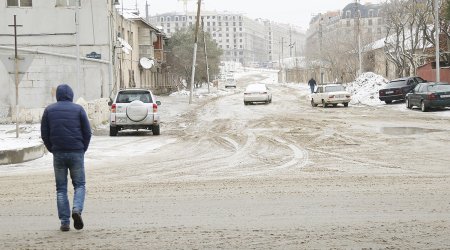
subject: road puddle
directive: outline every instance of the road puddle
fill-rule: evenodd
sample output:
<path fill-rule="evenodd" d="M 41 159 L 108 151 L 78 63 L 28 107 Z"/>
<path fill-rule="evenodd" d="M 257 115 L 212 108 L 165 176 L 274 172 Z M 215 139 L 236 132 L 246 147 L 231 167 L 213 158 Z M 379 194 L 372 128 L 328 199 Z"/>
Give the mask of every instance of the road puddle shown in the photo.
<path fill-rule="evenodd" d="M 441 132 L 445 130 L 433 129 L 424 128 L 414 127 L 382 127 L 380 130 L 382 133 L 390 135 L 405 135 L 424 134 L 426 133 Z"/>

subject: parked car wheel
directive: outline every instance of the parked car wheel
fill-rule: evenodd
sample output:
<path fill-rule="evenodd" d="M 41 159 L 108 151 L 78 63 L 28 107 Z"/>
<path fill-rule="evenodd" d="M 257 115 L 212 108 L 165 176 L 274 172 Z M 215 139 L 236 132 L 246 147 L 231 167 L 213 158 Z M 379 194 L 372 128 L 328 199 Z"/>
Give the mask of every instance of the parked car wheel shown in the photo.
<path fill-rule="evenodd" d="M 152 127 L 152 131 L 153 135 L 160 135 L 160 125 L 156 125 Z"/>
<path fill-rule="evenodd" d="M 426 112 L 428 109 L 425 104 L 423 100 L 421 103 L 421 110 L 422 112 Z"/>
<path fill-rule="evenodd" d="M 412 104 L 411 106 L 409 99 L 407 97 L 405 101 L 406 102 L 406 106 L 409 110 L 410 109 L 412 108 Z"/>
<path fill-rule="evenodd" d="M 344 107 L 348 107 L 348 103 L 343 103 Z"/>
<path fill-rule="evenodd" d="M 391 104 L 393 102 L 390 100 L 386 100 L 385 103 L 387 104 Z"/>
<path fill-rule="evenodd" d="M 116 127 L 114 127 L 110 126 L 110 136 L 117 136 L 118 132 L 118 128 Z"/>

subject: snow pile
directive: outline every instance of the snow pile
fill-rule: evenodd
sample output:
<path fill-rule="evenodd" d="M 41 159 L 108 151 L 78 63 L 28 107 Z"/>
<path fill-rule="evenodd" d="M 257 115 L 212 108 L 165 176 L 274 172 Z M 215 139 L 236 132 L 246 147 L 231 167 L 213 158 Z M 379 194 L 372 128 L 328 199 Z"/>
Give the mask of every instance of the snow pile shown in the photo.
<path fill-rule="evenodd" d="M 384 88 L 388 81 L 388 80 L 381 76 L 371 72 L 366 72 L 360 76 L 353 82 L 347 84 L 347 91 L 352 94 L 352 99 L 351 104 L 361 104 L 373 106 L 383 104 L 379 99 L 379 95 L 378 93 L 380 89 Z"/>
<path fill-rule="evenodd" d="M 181 91 L 174 92 L 169 95 L 170 96 L 188 96 L 190 95 L 190 91 L 184 90 L 179 90 Z"/>

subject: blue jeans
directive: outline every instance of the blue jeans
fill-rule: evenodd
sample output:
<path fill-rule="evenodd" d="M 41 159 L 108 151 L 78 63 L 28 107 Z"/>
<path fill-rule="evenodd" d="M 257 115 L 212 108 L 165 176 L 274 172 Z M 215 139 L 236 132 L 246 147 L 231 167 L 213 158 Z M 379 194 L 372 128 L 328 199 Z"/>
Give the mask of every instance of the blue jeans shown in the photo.
<path fill-rule="evenodd" d="M 311 94 L 314 93 L 315 87 L 315 85 L 310 85 Z"/>
<path fill-rule="evenodd" d="M 70 225 L 70 217 L 71 215 L 70 206 L 67 193 L 68 174 L 70 171 L 70 175 L 74 189 L 73 206 L 72 212 L 82 212 L 84 206 L 85 194 L 85 185 L 84 152 L 53 152 L 53 161 L 56 184 L 57 200 L 58 216 L 62 224 Z"/>

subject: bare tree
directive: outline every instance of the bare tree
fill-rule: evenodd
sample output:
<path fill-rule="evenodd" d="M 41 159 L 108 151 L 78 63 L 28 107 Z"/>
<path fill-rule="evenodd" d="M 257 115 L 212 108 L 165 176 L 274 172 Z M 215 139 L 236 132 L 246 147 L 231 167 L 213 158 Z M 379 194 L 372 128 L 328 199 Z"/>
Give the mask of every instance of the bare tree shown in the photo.
<path fill-rule="evenodd" d="M 415 0 L 390 0 L 385 3 L 384 11 L 387 34 L 385 40 L 385 53 L 388 60 L 396 66 L 396 76 L 407 76 L 415 74 L 415 70 L 418 65 L 423 59 L 420 55 L 424 54 L 428 43 L 435 39 L 427 38 L 426 34 L 429 29 L 429 25 L 432 18 L 432 9 L 431 0 L 425 0 L 421 1 Z M 435 32 L 431 30 L 430 33 Z"/>

